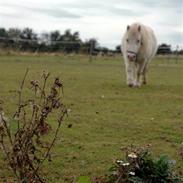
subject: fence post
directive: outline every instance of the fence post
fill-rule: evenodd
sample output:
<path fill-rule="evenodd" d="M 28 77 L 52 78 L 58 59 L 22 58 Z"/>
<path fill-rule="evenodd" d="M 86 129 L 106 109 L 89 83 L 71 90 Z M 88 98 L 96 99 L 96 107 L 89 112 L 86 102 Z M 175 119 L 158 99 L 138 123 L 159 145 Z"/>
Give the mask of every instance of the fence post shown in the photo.
<path fill-rule="evenodd" d="M 178 60 L 178 56 L 179 46 L 177 44 L 176 48 L 175 59 L 177 65 Z"/>
<path fill-rule="evenodd" d="M 92 58 L 93 48 L 93 41 L 91 41 L 90 44 L 90 53 L 88 54 L 90 54 L 89 58 L 89 62 L 92 62 Z"/>

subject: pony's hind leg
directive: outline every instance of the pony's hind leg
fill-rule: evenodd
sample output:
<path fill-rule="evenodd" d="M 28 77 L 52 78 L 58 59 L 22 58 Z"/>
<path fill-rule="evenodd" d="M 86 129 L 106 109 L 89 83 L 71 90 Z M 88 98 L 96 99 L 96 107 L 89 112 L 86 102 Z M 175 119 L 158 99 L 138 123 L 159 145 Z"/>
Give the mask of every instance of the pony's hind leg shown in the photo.
<path fill-rule="evenodd" d="M 144 67 L 142 74 L 142 84 L 146 85 L 147 83 L 147 63 Z"/>

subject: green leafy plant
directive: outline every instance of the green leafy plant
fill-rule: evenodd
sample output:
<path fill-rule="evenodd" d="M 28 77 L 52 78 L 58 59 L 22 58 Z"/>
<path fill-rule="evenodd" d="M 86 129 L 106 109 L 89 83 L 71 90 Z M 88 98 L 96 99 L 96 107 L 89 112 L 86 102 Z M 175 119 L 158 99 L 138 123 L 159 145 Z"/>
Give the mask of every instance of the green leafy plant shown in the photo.
<path fill-rule="evenodd" d="M 173 169 L 175 162 L 170 160 L 167 156 L 163 155 L 162 155 L 158 158 L 155 159 L 149 151 L 148 147 L 144 148 L 141 148 L 131 147 L 129 148 L 125 148 L 126 156 L 125 160 L 117 160 L 115 165 L 114 166 L 110 168 L 109 173 L 106 177 L 106 180 L 103 182 L 110 183 L 182 183 L 183 179 L 175 173 L 174 169 Z"/>

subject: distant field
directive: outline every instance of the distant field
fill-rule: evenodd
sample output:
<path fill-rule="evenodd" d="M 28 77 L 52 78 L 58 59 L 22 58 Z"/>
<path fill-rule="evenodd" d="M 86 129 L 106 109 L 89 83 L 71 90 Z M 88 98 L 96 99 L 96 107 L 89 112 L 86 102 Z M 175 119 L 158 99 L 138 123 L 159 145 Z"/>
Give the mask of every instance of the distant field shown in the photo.
<path fill-rule="evenodd" d="M 178 149 L 183 141 L 183 58 L 176 61 L 170 60 L 168 61 L 163 58 L 154 60 L 151 65 L 148 76 L 148 85 L 141 88 L 130 89 L 126 85 L 124 67 L 121 57 L 96 58 L 90 63 L 87 56 L 50 56 L 46 55 L 34 56 L 26 55 L 24 56 L 0 55 L 0 97 L 6 100 L 7 113 L 13 112 L 16 106 L 11 104 L 16 102 L 12 91 L 17 89 L 27 67 L 31 68 L 28 79 L 32 79 L 40 77 L 40 73 L 44 70 L 51 72 L 51 78 L 58 76 L 63 79 L 65 96 L 63 100 L 70 110 L 69 115 L 64 122 L 59 135 L 59 138 L 53 151 L 53 161 L 46 168 L 46 176 L 51 183 L 59 183 L 66 182 L 81 175 L 101 175 L 105 174 L 116 158 L 121 158 L 121 153 L 120 148 L 131 144 L 140 145 L 152 144 L 152 150 L 155 155 L 164 154 L 168 154 L 171 159 L 177 160 L 177 169 L 183 168 L 183 162 L 180 158 Z M 4 164 L 1 157 L 0 162 L 0 177 L 7 177 L 12 175 L 8 171 L 4 172 Z M 67 128 L 68 124 L 72 124 L 72 128 Z"/>

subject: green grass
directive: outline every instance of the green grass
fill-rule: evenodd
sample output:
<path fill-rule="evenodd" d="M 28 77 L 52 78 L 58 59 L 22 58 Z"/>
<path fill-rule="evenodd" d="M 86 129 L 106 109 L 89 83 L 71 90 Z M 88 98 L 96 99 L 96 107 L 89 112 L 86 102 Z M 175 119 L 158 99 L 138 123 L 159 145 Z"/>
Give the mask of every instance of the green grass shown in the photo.
<path fill-rule="evenodd" d="M 126 86 L 124 67 L 121 57 L 117 58 L 98 58 L 89 63 L 87 57 L 81 56 L 70 57 L 66 56 L 26 56 L 0 55 L 0 99 L 3 98 L 7 101 L 5 107 L 9 108 L 6 113 L 10 113 L 15 110 L 15 99 L 13 91 L 17 89 L 24 74 L 27 67 L 31 69 L 27 80 L 38 78 L 42 70 L 46 70 L 52 73 L 52 79 L 56 76 L 60 76 L 64 84 L 64 102 L 70 110 L 69 116 L 65 120 L 59 135 L 59 138 L 53 151 L 53 161 L 50 163 L 46 163 L 45 171 L 48 182 L 68 182 L 72 178 L 76 179 L 80 175 L 101 175 L 105 174 L 116 158 L 121 158 L 121 153 L 120 148 L 131 144 L 140 145 L 152 144 L 152 150 L 155 155 L 164 154 L 168 154 L 171 159 L 177 160 L 177 169 L 183 168 L 183 163 L 180 158 L 178 149 L 183 141 L 183 71 L 183 60 L 179 60 L 179 63 L 168 63 L 164 60 L 155 59 L 152 63 L 149 71 L 148 78 L 149 82 L 147 86 L 131 89 Z M 1 157 L 0 164 L 0 177 L 5 176 L 9 176 L 8 170 L 3 169 L 4 164 Z M 68 124 L 73 124 L 72 128 L 67 128 Z"/>

